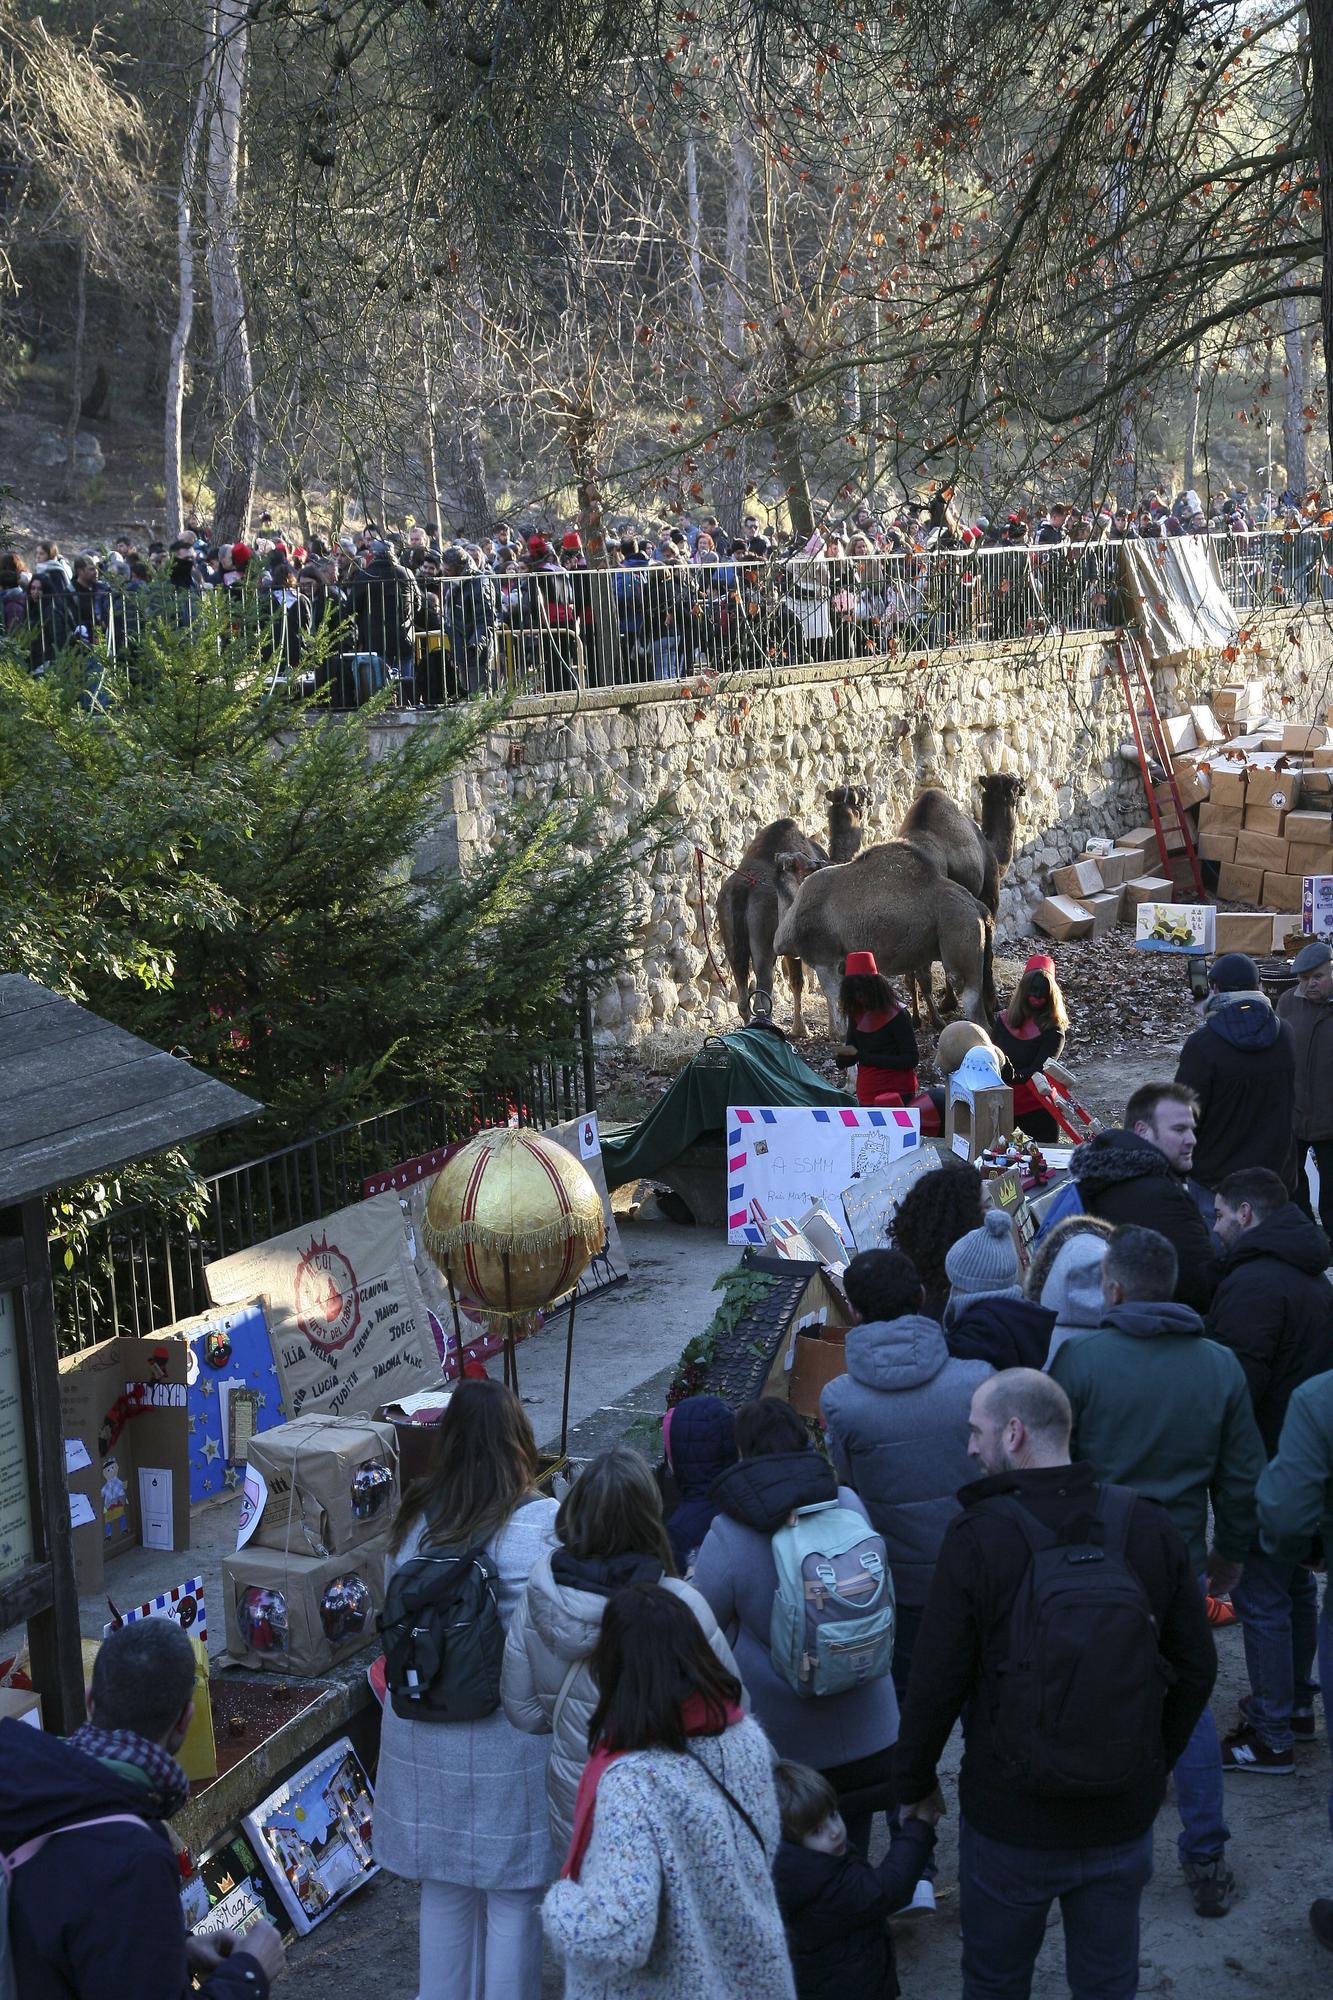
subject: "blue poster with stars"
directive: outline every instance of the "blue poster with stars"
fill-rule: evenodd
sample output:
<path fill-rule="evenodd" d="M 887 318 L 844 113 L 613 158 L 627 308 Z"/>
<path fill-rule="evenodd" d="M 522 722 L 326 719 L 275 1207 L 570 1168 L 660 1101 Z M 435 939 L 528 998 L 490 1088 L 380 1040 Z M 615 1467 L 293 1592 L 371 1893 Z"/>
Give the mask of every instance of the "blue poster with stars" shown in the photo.
<path fill-rule="evenodd" d="M 166 1332 L 187 1342 L 189 1350 L 187 1369 L 187 1410 L 190 1500 L 193 1505 L 223 1492 L 239 1491 L 243 1483 L 248 1437 L 255 1431 L 268 1430 L 286 1420 L 262 1302 L 254 1300 L 187 1319 Z"/>

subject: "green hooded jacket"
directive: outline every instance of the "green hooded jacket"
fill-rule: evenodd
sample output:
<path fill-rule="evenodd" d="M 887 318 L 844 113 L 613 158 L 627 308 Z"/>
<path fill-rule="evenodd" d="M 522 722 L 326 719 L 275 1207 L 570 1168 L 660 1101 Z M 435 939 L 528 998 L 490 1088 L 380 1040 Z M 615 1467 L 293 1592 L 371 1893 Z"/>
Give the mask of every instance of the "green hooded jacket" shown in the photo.
<path fill-rule="evenodd" d="M 1259 1481 L 1257 1499 L 1259 1528 L 1263 1549 L 1282 1560 L 1298 1563 L 1314 1559 L 1316 1537 L 1321 1540 L 1323 1554 L 1333 1549 L 1333 1374 L 1332 1370 L 1312 1378 L 1295 1390 L 1287 1407 L 1277 1453 Z"/>

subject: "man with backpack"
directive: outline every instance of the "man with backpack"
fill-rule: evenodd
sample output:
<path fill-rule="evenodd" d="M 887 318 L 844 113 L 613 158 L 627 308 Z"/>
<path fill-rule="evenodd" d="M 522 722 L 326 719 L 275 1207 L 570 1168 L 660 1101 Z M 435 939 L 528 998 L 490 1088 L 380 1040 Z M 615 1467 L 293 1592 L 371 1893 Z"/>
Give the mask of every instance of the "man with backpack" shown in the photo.
<path fill-rule="evenodd" d="M 1111 1232 L 1102 1271 L 1103 1324 L 1059 1349 L 1050 1368 L 1073 1408 L 1075 1449 L 1101 1479 L 1113 1480 L 1163 1504 L 1186 1543 L 1199 1586 L 1221 1597 L 1238 1582 L 1255 1538 L 1255 1486 L 1267 1462 L 1244 1372 L 1234 1352 L 1206 1338 L 1200 1315 L 1176 1301 L 1177 1259 L 1167 1238 L 1150 1229 L 1125 1224 Z M 1175 1793 L 1182 1824 L 1178 1852 L 1196 1914 L 1224 1917 L 1236 1888 L 1227 1860 L 1221 1753 L 1212 1712 L 1205 1708 L 1175 1771 Z M 1212 1547 L 1208 1542 L 1209 1504 L 1214 1516 Z"/>
<path fill-rule="evenodd" d="M 1124 1489 L 1100 1485 L 1090 1465 L 1071 1464 L 1069 1400 L 1047 1374 L 1018 1368 L 987 1378 L 971 1397 L 968 1450 L 986 1476 L 961 1490 L 961 1511 L 944 1536 L 916 1648 L 895 1769 L 898 1796 L 919 1812 L 936 1797 L 938 1760 L 960 1714 L 966 1737 L 959 1782 L 963 2000 L 1014 2000 L 1027 1995 L 1052 1901 L 1061 1901 L 1069 1985 L 1074 1993 L 1128 2000 L 1138 1991 L 1139 1901 L 1152 1872 L 1152 1831 L 1167 1779 L 1209 1697 L 1216 1670 L 1215 1654 L 1185 1544 L 1164 1509 Z"/>
<path fill-rule="evenodd" d="M 188 1938 L 180 1898 L 180 1870 L 164 1823 L 185 1804 L 189 1784 L 175 1757 L 192 1719 L 195 1653 L 182 1627 L 165 1617 L 122 1626 L 107 1637 L 94 1664 L 89 1723 L 65 1741 L 10 1719 L 0 1723 L 0 1892 L 0 1919 L 0 1997 L 9 2000 L 184 2000 L 191 1972 L 203 1976 L 201 1991 L 210 2000 L 264 2000 L 285 1962 L 282 1941 L 273 1926 L 260 1922 L 242 1937 L 225 1932 L 200 1940 Z"/>

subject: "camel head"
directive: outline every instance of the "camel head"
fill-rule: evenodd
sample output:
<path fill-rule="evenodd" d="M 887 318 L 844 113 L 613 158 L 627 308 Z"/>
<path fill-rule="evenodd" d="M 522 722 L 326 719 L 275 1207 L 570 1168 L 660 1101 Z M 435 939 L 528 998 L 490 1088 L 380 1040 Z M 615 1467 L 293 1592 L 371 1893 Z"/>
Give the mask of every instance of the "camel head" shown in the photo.
<path fill-rule="evenodd" d="M 832 809 L 842 809 L 859 818 L 863 816 L 864 810 L 869 801 L 869 787 L 841 785 L 830 789 L 826 795 L 826 804 Z"/>
<path fill-rule="evenodd" d="M 827 865 L 803 853 L 785 850 L 775 856 L 776 885 L 780 906 L 784 913 L 791 907 L 802 885 L 809 875 Z"/>
<path fill-rule="evenodd" d="M 1017 773 L 1003 772 L 983 776 L 979 782 L 983 800 L 987 802 L 1015 804 L 1019 798 L 1026 796 L 1027 789 L 1025 780 Z"/>

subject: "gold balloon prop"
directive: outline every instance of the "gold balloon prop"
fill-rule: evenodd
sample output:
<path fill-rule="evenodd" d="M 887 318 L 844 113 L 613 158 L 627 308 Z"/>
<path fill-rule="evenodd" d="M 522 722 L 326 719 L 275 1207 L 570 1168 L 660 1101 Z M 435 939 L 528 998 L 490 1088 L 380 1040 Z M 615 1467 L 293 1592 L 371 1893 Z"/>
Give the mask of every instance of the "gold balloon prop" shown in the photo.
<path fill-rule="evenodd" d="M 582 1163 L 563 1147 L 532 1130 L 503 1127 L 482 1131 L 446 1164 L 433 1183 L 426 1203 L 423 1236 L 427 1251 L 449 1277 L 461 1300 L 515 1330 L 533 1323 L 540 1309 L 571 1293 L 591 1258 L 604 1246 L 606 1232 L 601 1197 Z"/>

